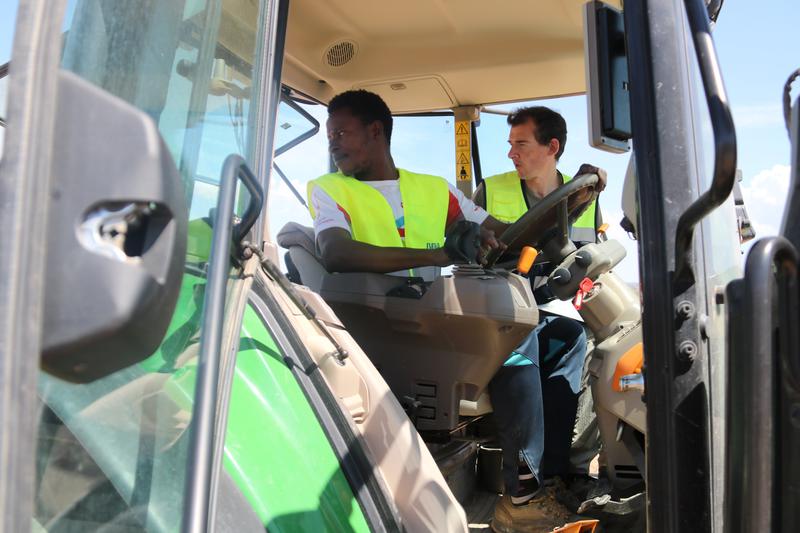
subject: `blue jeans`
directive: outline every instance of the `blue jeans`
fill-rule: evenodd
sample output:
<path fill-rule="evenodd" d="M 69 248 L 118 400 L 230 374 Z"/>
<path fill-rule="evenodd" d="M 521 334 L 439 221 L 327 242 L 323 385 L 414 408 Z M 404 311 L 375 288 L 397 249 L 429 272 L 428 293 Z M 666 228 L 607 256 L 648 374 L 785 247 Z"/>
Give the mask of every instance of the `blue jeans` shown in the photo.
<path fill-rule="evenodd" d="M 518 483 L 518 458 L 520 453 L 538 481 L 557 475 L 566 476 L 570 469 L 569 457 L 586 348 L 586 336 L 580 323 L 568 318 L 557 316 L 543 317 L 539 324 L 514 352 L 489 383 L 489 388 L 499 440 L 503 450 L 503 474 L 507 494 L 516 494 Z"/>

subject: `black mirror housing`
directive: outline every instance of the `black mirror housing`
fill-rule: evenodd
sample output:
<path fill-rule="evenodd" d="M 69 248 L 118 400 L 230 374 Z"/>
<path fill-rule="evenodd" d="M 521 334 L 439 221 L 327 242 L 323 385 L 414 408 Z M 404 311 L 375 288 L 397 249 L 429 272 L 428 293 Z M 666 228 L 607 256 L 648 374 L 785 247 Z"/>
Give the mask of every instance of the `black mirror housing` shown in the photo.
<path fill-rule="evenodd" d="M 43 370 L 72 382 L 93 381 L 149 357 L 161 343 L 174 312 L 184 268 L 188 220 L 181 177 L 151 117 L 69 72 L 61 71 L 53 151 L 52 186 L 48 218 L 47 265 L 45 279 L 42 361 Z"/>

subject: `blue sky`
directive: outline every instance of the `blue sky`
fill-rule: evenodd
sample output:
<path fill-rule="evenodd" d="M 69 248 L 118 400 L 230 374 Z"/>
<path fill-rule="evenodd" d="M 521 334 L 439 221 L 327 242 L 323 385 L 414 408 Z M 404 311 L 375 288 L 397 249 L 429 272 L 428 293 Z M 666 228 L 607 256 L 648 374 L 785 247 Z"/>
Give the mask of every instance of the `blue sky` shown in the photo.
<path fill-rule="evenodd" d="M 779 232 L 789 173 L 789 143 L 783 121 L 781 99 L 783 86 L 790 73 L 800 66 L 800 56 L 795 42 L 796 24 L 800 17 L 800 4 L 795 0 L 769 0 L 762 3 L 725 1 L 714 35 L 725 83 L 734 114 L 739 150 L 738 166 L 743 170 L 743 186 L 747 207 L 759 237 Z M 620 206 L 621 187 L 628 155 L 613 155 L 590 148 L 587 143 L 585 98 L 581 96 L 542 102 L 561 112 L 567 120 L 569 131 L 567 146 L 559 168 L 570 174 L 585 160 L 609 170 L 609 184 L 601 199 L 601 205 L 608 221 L 616 226 L 621 214 Z M 452 124 L 447 118 L 435 119 L 398 119 L 393 149 L 397 164 L 418 171 L 441 174 L 451 179 L 453 171 Z M 327 165 L 324 136 L 320 135 L 280 157 L 278 162 L 302 193 L 307 181 L 326 171 Z M 484 115 L 479 130 L 479 137 L 484 174 L 511 170 L 506 157 L 507 130 L 502 117 Z M 307 215 L 288 190 L 276 177 L 271 188 L 271 222 L 273 235 L 288 219 L 309 222 Z M 6 0 L 0 7 L 0 63 L 9 59 L 17 1 Z M 612 227 L 612 235 L 622 240 L 631 252 L 618 270 L 627 280 L 636 279 L 635 247 L 617 227 Z M 5 87 L 0 83 L 0 115 L 5 113 Z M 314 111 L 324 124 L 324 109 Z"/>

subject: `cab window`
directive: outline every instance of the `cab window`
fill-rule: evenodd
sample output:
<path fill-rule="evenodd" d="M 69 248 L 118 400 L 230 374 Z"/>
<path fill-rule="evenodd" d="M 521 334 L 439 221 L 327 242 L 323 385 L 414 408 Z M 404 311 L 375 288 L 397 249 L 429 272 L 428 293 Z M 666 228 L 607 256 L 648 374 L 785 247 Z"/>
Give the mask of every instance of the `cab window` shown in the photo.
<path fill-rule="evenodd" d="M 182 176 L 189 213 L 189 238 L 184 277 L 176 310 L 162 345 L 146 360 L 93 383 L 75 385 L 41 373 L 39 384 L 42 412 L 38 435 L 35 521 L 48 531 L 143 530 L 174 531 L 180 529 L 195 379 L 206 283 L 205 272 L 212 232 L 211 222 L 217 202 L 219 176 L 224 159 L 233 152 L 248 156 L 258 84 L 253 74 L 256 45 L 262 38 L 255 24 L 269 0 L 215 0 L 176 2 L 75 0 L 68 5 L 61 66 L 142 110 L 155 121 Z"/>

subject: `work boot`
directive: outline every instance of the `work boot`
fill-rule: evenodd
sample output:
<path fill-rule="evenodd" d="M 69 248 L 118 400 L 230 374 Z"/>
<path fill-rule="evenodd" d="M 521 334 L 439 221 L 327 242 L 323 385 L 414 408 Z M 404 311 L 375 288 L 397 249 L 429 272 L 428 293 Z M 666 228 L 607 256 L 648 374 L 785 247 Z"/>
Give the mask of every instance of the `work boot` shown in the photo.
<path fill-rule="evenodd" d="M 549 532 L 569 521 L 570 513 L 563 505 L 556 500 L 554 490 L 547 486 L 542 488 L 525 505 L 513 505 L 510 495 L 504 495 L 496 505 L 491 525 L 492 530 L 498 533 L 514 533 Z"/>

